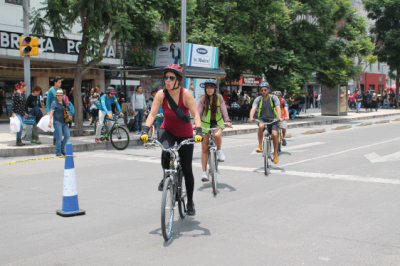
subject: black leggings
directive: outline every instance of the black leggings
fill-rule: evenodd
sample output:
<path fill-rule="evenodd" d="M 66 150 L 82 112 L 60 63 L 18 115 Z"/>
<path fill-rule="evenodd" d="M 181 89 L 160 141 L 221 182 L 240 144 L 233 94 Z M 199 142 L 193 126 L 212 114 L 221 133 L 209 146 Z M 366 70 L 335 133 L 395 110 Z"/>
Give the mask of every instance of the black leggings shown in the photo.
<path fill-rule="evenodd" d="M 194 145 L 193 144 L 189 145 L 183 145 L 178 151 L 183 172 L 185 180 L 188 199 L 188 202 L 193 202 L 194 178 L 192 168 L 192 164 Z M 177 137 L 173 135 L 169 132 L 164 129 L 160 129 L 159 134 L 159 140 L 165 148 L 169 148 L 174 146 L 175 142 L 180 143 L 188 138 L 192 138 L 194 136 L 182 137 Z M 162 151 L 161 162 L 163 169 L 170 169 L 170 153 Z"/>

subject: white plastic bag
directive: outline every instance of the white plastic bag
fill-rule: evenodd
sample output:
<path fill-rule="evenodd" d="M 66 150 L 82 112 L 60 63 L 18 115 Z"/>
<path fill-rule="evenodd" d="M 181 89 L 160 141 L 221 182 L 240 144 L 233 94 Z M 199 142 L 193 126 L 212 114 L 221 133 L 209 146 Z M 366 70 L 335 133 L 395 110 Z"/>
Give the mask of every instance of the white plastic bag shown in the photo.
<path fill-rule="evenodd" d="M 52 131 L 50 132 L 54 132 L 54 128 L 53 124 L 51 128 L 48 127 L 49 121 L 49 115 L 44 115 L 46 116 L 43 116 L 40 120 L 37 125 L 37 127 L 41 129 L 45 132 Z"/>
<path fill-rule="evenodd" d="M 17 118 L 19 117 L 14 116 L 16 117 L 10 117 L 10 129 L 12 134 L 15 134 L 19 132 L 20 130 L 20 125 L 21 127 L 20 120 Z"/>

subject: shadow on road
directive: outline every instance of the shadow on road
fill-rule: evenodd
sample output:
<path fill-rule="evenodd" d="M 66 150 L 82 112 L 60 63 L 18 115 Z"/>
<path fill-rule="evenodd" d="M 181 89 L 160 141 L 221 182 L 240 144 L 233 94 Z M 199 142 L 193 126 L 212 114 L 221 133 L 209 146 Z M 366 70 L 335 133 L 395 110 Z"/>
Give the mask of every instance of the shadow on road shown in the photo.
<path fill-rule="evenodd" d="M 183 236 L 188 237 L 210 236 L 211 235 L 210 231 L 206 228 L 200 226 L 200 222 L 193 219 L 195 219 L 196 218 L 187 216 L 185 219 L 178 218 L 178 220 L 174 221 L 173 227 L 173 231 L 170 239 L 168 242 L 164 242 L 163 245 L 164 247 L 168 247 L 176 240 Z M 150 232 L 148 233 L 153 234 L 155 234 L 160 236 L 160 240 L 163 239 L 161 228 L 157 229 Z M 176 214 L 179 216 L 178 212 Z"/>
<path fill-rule="evenodd" d="M 236 191 L 236 188 L 224 183 L 219 183 L 217 184 L 218 194 L 220 193 L 219 190 L 228 189 L 229 191 L 227 192 L 232 192 Z M 212 186 L 211 182 L 205 182 L 207 183 L 203 183 L 203 186 L 199 188 L 198 187 L 198 191 L 204 191 L 206 189 L 210 189 L 210 193 L 212 190 Z"/>

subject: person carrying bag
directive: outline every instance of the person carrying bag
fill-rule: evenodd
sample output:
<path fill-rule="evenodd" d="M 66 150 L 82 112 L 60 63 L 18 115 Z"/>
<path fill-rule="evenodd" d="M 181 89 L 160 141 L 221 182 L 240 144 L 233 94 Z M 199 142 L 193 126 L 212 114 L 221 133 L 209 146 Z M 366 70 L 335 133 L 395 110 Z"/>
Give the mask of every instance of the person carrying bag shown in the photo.
<path fill-rule="evenodd" d="M 36 144 L 40 144 L 42 143 L 39 138 L 38 127 L 38 123 L 43 116 L 42 110 L 40 102 L 40 93 L 42 90 L 42 88 L 38 86 L 34 86 L 32 89 L 32 94 L 28 96 L 27 103 L 27 107 L 30 108 L 28 118 L 25 119 L 25 124 L 30 125 L 32 125 L 32 140 L 29 142 Z"/>

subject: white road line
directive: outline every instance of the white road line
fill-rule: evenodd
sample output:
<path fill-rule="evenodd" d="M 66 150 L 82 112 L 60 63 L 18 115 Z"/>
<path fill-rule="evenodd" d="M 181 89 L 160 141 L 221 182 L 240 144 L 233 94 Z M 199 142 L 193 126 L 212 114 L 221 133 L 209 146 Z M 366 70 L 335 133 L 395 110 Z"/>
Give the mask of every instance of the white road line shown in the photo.
<path fill-rule="evenodd" d="M 288 166 L 301 163 L 319 159 L 344 153 L 348 152 L 365 148 L 382 144 L 394 141 L 399 140 L 400 138 L 396 138 L 394 139 L 393 139 L 377 143 L 363 146 L 355 148 L 342 151 L 330 154 L 312 158 L 303 160 L 296 162 L 283 165 L 280 165 L 280 167 Z"/>
<path fill-rule="evenodd" d="M 325 142 L 313 142 L 315 143 L 310 143 L 304 144 L 293 146 L 287 146 L 283 148 L 283 152 L 289 151 L 293 151 L 297 149 L 304 148 L 306 148 L 319 145 L 325 144 Z M 255 150 L 251 152 L 251 155 L 258 154 Z"/>
<path fill-rule="evenodd" d="M 319 179 L 341 180 L 344 181 L 353 181 L 371 183 L 392 184 L 396 185 L 400 185 L 400 180 L 393 179 L 389 179 L 378 177 L 365 177 L 350 175 L 329 174 L 309 172 L 290 171 L 282 170 L 276 170 L 270 169 L 271 174 L 279 174 L 284 175 L 305 177 Z M 114 156 L 98 154 L 94 154 L 91 156 L 97 157 L 114 158 L 123 160 L 144 162 L 160 164 L 160 157 L 145 157 L 138 155 L 126 156 L 122 156 L 115 154 Z M 219 170 L 226 170 L 248 172 L 252 172 L 263 173 L 265 169 L 247 167 L 227 166 L 219 164 Z M 201 167 L 201 163 L 192 163 L 193 167 Z"/>
<path fill-rule="evenodd" d="M 364 155 L 371 163 L 383 162 L 392 161 L 396 161 L 400 160 L 400 152 L 398 152 L 384 156 L 379 156 L 376 152 L 372 152 L 374 153 L 371 153 Z"/>

